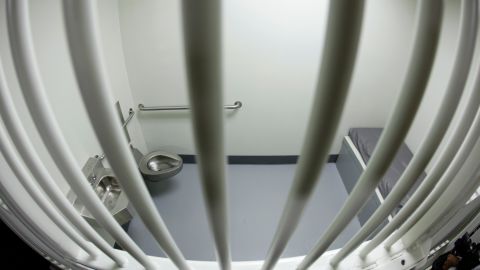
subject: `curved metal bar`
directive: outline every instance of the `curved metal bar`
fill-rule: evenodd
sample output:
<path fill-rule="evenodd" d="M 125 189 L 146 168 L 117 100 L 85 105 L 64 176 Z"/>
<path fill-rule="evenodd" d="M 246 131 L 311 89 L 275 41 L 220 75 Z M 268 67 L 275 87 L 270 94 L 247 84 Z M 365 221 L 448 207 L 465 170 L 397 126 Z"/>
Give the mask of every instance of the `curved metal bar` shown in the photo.
<path fill-rule="evenodd" d="M 65 217 L 84 235 L 111 258 L 120 266 L 126 265 L 126 261 L 116 253 L 113 249 L 78 213 L 74 206 L 68 200 L 53 179 L 43 164 L 24 128 L 21 120 L 14 105 L 12 97 L 6 83 L 1 60 L 0 58 L 0 113 L 11 139 L 19 154 L 23 159 L 26 164 L 29 164 L 30 171 L 41 187 Z"/>
<path fill-rule="evenodd" d="M 74 258 L 77 254 L 72 254 L 71 250 L 68 250 L 62 245 L 56 241 L 41 227 L 39 223 L 32 219 L 31 215 L 24 210 L 24 207 L 20 207 L 19 203 L 14 198 L 12 195 L 18 193 L 18 188 L 11 186 L 12 180 L 6 178 L 5 174 L 0 174 L 0 193 L 2 196 L 3 203 L 8 207 L 9 211 L 15 219 L 14 220 L 18 221 L 38 242 L 50 256 L 55 257 L 59 260 L 64 261 L 68 258 Z M 17 229 L 21 229 L 18 226 Z"/>
<path fill-rule="evenodd" d="M 123 248 L 148 269 L 157 269 L 157 267 L 135 243 L 117 222 L 98 197 L 85 178 L 63 135 L 50 105 L 41 77 L 34 51 L 29 19 L 28 0 L 7 0 L 7 22 L 14 64 L 19 80 L 24 98 L 31 116 L 43 142 L 60 171 L 87 209 L 101 226 L 105 228 L 119 244 Z"/>
<path fill-rule="evenodd" d="M 475 228 L 473 232 L 468 234 L 471 236 L 475 233 L 478 228 L 478 221 L 480 217 L 480 205 L 475 208 L 471 209 L 471 210 L 468 214 L 462 221 L 463 222 L 457 225 L 452 231 L 448 233 L 447 237 L 444 237 L 446 238 L 441 240 L 447 240 L 450 242 L 452 242 L 460 238 L 466 233 L 467 233 L 469 228 Z"/>
<path fill-rule="evenodd" d="M 331 260 L 331 265 L 336 265 L 362 243 L 384 220 L 401 201 L 411 188 L 432 158 L 440 143 L 444 137 L 450 123 L 458 106 L 464 90 L 473 57 L 477 31 L 477 0 L 467 0 L 462 2 L 462 13 L 461 34 L 458 40 L 455 62 L 453 71 L 448 84 L 447 89 L 435 118 L 427 134 L 424 138 L 419 148 L 391 192 L 380 206 L 363 226 Z"/>
<path fill-rule="evenodd" d="M 434 61 L 440 34 L 443 2 L 435 0 L 419 1 L 419 8 L 417 12 L 417 22 L 414 42 L 407 73 L 401 91 L 391 115 L 368 164 L 366 169 L 361 175 L 357 183 L 339 212 L 315 246 L 307 255 L 297 269 L 302 270 L 307 269 L 324 253 L 336 238 L 350 222 L 371 196 L 393 159 L 398 149 L 403 142 L 417 111 L 423 97 Z"/>
<path fill-rule="evenodd" d="M 139 104 L 138 107 L 139 111 L 163 111 L 182 110 L 190 110 L 193 109 L 189 106 L 144 106 L 143 104 Z M 226 105 L 222 108 L 229 110 L 235 110 L 240 109 L 243 105 L 243 103 L 239 101 L 235 101 L 233 105 Z"/>
<path fill-rule="evenodd" d="M 269 270 L 274 268 L 297 226 L 318 179 L 325 162 L 342 114 L 355 62 L 363 18 L 364 8 L 364 1 L 335 0 L 330 2 L 326 35 L 322 54 L 322 58 L 316 86 L 316 91 L 310 116 L 308 128 L 292 186 L 278 226 L 264 263 L 261 269 Z"/>
<path fill-rule="evenodd" d="M 414 226 L 406 233 L 402 239 L 404 246 L 408 249 L 419 241 L 427 238 L 436 230 L 440 229 L 455 213 L 458 208 L 463 206 L 474 192 L 480 183 L 480 138 L 480 127 L 478 119 L 476 119 L 477 125 L 471 133 L 477 135 L 471 148 L 464 154 L 468 156 L 460 166 L 461 167 L 454 176 L 453 180 L 449 181 L 447 188 L 443 189 L 440 187 L 435 188 L 441 195 L 435 200 L 433 205 L 428 210 Z M 434 196 L 429 197 L 427 200 L 432 201 Z M 425 207 L 422 204 L 421 208 Z"/>
<path fill-rule="evenodd" d="M 82 238 L 63 217 L 58 213 L 56 208 L 50 203 L 44 194 L 39 191 L 35 185 L 33 178 L 27 172 L 28 170 L 19 157 L 9 139 L 5 129 L 0 123 L 0 153 L 2 153 L 7 163 L 21 184 L 32 198 L 35 203 L 39 206 L 52 221 L 56 225 L 76 244 L 93 258 L 93 259 L 97 257 L 98 253 L 97 249 Z"/>
<path fill-rule="evenodd" d="M 184 36 L 186 66 L 189 98 L 191 106 L 191 115 L 195 145 L 201 178 L 201 182 L 208 220 L 212 234 L 218 263 L 221 270 L 231 270 L 231 250 L 229 238 L 228 200 L 226 168 L 227 161 L 225 153 L 224 118 L 223 110 L 231 107 L 222 105 L 223 96 L 222 81 L 222 53 L 221 30 L 222 0 L 192 1 L 182 1 L 183 38 Z M 241 102 L 232 107 L 241 106 Z"/>
<path fill-rule="evenodd" d="M 118 117 L 112 105 L 113 98 L 111 92 L 111 86 L 107 78 L 104 59 L 100 46 L 100 35 L 98 29 L 98 20 L 95 9 L 96 3 L 92 0 L 81 1 L 73 0 L 65 0 L 64 5 L 64 15 L 66 27 L 67 39 L 75 73 L 81 96 L 86 107 L 89 118 L 94 128 L 95 133 L 104 151 L 113 170 L 132 205 L 150 233 L 164 252 L 178 269 L 183 270 L 191 269 L 168 230 L 155 205 L 146 186 L 145 182 L 140 173 L 123 132 L 122 128 L 118 121 Z M 152 268 L 159 266 L 148 266 Z"/>
<path fill-rule="evenodd" d="M 480 133 L 480 110 L 478 110 L 474 122 L 457 154 L 440 181 L 433 191 L 407 221 L 387 240 L 385 244 L 388 249 L 390 247 L 410 230 L 432 207 L 443 195 L 447 189 L 453 186 L 453 184 L 460 181 L 457 176 L 469 157 L 473 151 L 472 150 L 479 141 Z M 464 194 L 465 200 L 468 200 L 467 192 L 458 194 Z M 475 190 L 473 186 L 472 195 Z"/>
<path fill-rule="evenodd" d="M 19 218 L 14 215 L 10 210 L 7 210 L 1 206 L 0 211 L 4 213 L 1 217 L 2 222 L 29 246 L 43 257 L 47 256 L 46 250 L 50 251 L 38 238 L 38 236 L 34 236 L 34 234 L 21 222 Z M 63 263 L 63 258 L 59 261 Z M 5 203 L 5 207 L 9 207 L 6 205 Z"/>
<path fill-rule="evenodd" d="M 438 222 L 432 224 L 432 225 L 425 235 L 427 237 L 431 237 L 436 234 L 438 230 L 439 230 L 446 225 L 459 210 L 467 205 L 467 201 L 470 199 L 480 186 L 480 168 L 479 168 L 475 177 L 476 181 L 472 181 L 465 186 L 459 194 L 462 196 L 458 196 L 451 204 L 450 211 L 445 211 L 445 215 L 440 218 Z M 474 212 L 478 213 L 478 211 L 471 211 Z M 456 239 L 455 237 L 451 239 Z"/>
<path fill-rule="evenodd" d="M 446 147 L 442 152 L 439 159 L 434 165 L 431 171 L 416 191 L 396 216 L 371 240 L 367 243 L 359 253 L 360 257 L 365 257 L 376 247 L 380 244 L 388 237 L 390 237 L 386 242 L 387 249 L 399 239 L 397 233 L 391 234 L 396 230 L 408 219 L 412 217 L 412 215 L 432 191 L 435 186 L 441 179 L 443 175 L 459 150 L 479 109 L 480 101 L 480 69 L 478 69 L 474 85 L 473 90 L 468 99 L 468 103 L 463 111 L 462 116 L 448 142 Z"/>

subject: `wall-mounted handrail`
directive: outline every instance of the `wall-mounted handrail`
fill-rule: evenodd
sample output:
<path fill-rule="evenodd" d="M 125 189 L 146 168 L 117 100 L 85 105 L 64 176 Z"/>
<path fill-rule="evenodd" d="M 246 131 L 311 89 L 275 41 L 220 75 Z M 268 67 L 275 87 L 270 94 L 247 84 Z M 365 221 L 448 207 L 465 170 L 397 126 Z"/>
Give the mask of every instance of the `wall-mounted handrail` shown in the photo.
<path fill-rule="evenodd" d="M 127 120 L 126 118 L 122 125 L 122 128 L 125 128 L 128 124 L 133 118 L 134 114 L 135 116 L 135 112 L 131 107 L 129 110 L 129 114 L 127 118 Z"/>
<path fill-rule="evenodd" d="M 186 105 L 178 106 L 144 106 L 143 104 L 139 104 L 138 107 L 139 111 L 160 111 L 179 110 L 189 110 L 192 108 L 189 106 L 184 106 Z M 239 101 L 235 101 L 233 105 L 226 105 L 225 104 L 224 109 L 231 110 L 235 110 L 240 108 L 244 105 Z"/>
<path fill-rule="evenodd" d="M 134 112 L 133 108 L 130 108 L 129 110 L 129 114 L 127 118 L 127 119 L 124 120 L 122 124 L 122 128 L 125 128 L 133 118 L 135 114 L 135 110 Z M 103 153 L 100 155 L 95 155 L 95 158 L 98 158 L 102 160 L 105 158 L 105 154 Z"/>

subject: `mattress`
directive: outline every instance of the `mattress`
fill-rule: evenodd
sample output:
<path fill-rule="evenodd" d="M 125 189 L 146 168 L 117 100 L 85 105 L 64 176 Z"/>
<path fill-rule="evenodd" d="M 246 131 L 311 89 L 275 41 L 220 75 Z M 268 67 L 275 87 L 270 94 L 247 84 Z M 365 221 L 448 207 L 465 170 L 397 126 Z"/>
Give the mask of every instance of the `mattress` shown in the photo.
<path fill-rule="evenodd" d="M 378 185 L 379 190 L 384 199 L 390 193 L 413 156 L 412 153 L 405 143 L 402 144 L 397 153 L 389 168 Z M 365 164 L 367 164 L 378 142 L 383 129 L 381 128 L 350 128 L 348 135 L 359 152 Z M 395 214 L 406 202 L 410 196 L 417 188 L 426 176 L 423 172 L 418 178 L 408 194 L 403 199 L 398 207 L 393 214 Z"/>

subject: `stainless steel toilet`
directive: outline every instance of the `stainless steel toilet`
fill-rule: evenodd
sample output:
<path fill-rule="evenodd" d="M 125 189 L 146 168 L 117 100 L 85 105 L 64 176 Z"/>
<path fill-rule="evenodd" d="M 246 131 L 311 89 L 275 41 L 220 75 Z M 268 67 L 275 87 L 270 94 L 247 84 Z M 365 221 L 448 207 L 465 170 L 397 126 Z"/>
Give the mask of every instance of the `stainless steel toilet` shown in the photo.
<path fill-rule="evenodd" d="M 145 180 L 152 181 L 152 182 L 161 181 L 172 177 L 180 172 L 183 167 L 183 160 L 179 155 L 163 151 L 154 151 L 146 155 L 142 155 L 140 151 L 136 148 L 132 148 L 133 153 L 138 164 L 139 169 Z"/>

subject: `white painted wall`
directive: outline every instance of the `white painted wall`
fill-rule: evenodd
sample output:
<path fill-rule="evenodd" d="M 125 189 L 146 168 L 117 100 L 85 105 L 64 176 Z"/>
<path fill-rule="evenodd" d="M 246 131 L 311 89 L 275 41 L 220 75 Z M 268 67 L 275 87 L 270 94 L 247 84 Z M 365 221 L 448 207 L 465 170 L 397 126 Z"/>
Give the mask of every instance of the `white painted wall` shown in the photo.
<path fill-rule="evenodd" d="M 326 24 L 327 1 L 309 0 L 296 1 L 292 0 L 277 1 L 273 0 L 233 0 L 224 2 L 223 13 L 224 74 L 225 103 L 230 104 L 237 100 L 244 102 L 244 107 L 236 112 L 226 113 L 227 153 L 231 155 L 292 155 L 299 153 L 305 131 L 314 89 Z M 358 63 L 353 76 L 353 81 L 347 105 L 332 152 L 337 154 L 343 136 L 350 127 L 365 126 L 383 126 L 396 96 L 406 69 L 407 59 L 413 33 L 415 1 L 389 1 L 373 0 L 367 2 L 364 28 L 359 51 Z M 120 0 L 120 21 L 128 73 L 135 102 L 147 105 L 179 105 L 188 103 L 184 66 L 180 12 L 180 2 L 173 0 L 144 0 L 136 1 Z M 141 114 L 141 125 L 149 150 L 163 149 L 186 154 L 194 153 L 189 112 L 151 112 Z"/>
<path fill-rule="evenodd" d="M 88 157 L 103 153 L 91 126 L 77 86 L 68 50 L 64 27 L 62 6 L 60 0 L 46 0 L 44 1 L 30 1 L 30 15 L 34 45 L 42 78 L 53 110 L 62 131 L 80 167 L 84 165 Z M 118 25 L 118 15 L 117 0 L 99 1 L 100 25 L 109 78 L 114 89 L 114 95 L 122 104 L 124 115 L 127 115 L 128 108 L 133 106 L 125 66 Z M 43 161 L 62 190 L 66 193 L 70 188 L 59 172 L 42 142 L 34 126 L 22 96 L 13 65 L 6 25 L 5 0 L 1 0 L 0 5 L 0 55 L 2 59 L 10 90 L 14 97 L 15 104 L 21 117 L 22 121 Z M 133 142 L 141 149 L 146 148 L 136 119 L 129 126 Z"/>

